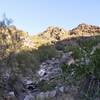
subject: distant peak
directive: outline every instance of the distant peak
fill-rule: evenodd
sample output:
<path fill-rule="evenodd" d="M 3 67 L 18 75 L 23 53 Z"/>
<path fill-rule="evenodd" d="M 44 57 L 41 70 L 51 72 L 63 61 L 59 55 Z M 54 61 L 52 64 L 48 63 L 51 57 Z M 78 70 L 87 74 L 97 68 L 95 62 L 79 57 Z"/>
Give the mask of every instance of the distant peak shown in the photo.
<path fill-rule="evenodd" d="M 87 24 L 86 23 L 82 23 L 78 25 L 77 28 L 82 27 L 89 27 L 94 28 L 98 28 L 99 26 Z"/>
<path fill-rule="evenodd" d="M 63 31 L 64 29 L 60 27 L 52 26 L 50 26 L 45 30 L 50 32 L 53 31 Z"/>
<path fill-rule="evenodd" d="M 75 29 L 74 27 L 71 31 L 70 29 L 70 35 L 75 34 L 76 34 L 83 33 L 81 34 L 86 33 L 84 34 L 88 33 L 86 34 L 95 33 L 100 33 L 100 27 L 95 25 L 91 25 L 83 23 L 79 24 Z"/>
<path fill-rule="evenodd" d="M 66 35 L 68 31 L 67 31 L 64 29 L 59 27 L 53 26 L 49 26 L 46 30 L 39 35 L 39 36 L 43 38 L 57 40 L 61 40 L 61 38 L 65 36 L 65 33 Z"/>

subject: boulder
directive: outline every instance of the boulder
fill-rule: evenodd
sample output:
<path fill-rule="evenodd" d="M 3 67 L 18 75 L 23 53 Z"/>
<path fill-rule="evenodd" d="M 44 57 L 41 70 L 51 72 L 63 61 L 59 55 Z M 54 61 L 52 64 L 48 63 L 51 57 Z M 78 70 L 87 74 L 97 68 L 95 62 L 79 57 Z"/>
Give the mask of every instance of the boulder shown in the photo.
<path fill-rule="evenodd" d="M 59 91 L 63 93 L 65 88 L 64 86 L 63 86 L 59 88 Z"/>
<path fill-rule="evenodd" d="M 49 97 L 55 97 L 57 93 L 57 91 L 55 90 L 53 90 L 49 92 Z"/>
<path fill-rule="evenodd" d="M 43 92 L 39 92 L 41 93 L 37 94 L 36 99 L 37 100 L 45 100 L 45 93 Z"/>
<path fill-rule="evenodd" d="M 25 100 L 36 100 L 34 96 L 30 94 L 28 95 L 26 95 L 24 99 Z"/>

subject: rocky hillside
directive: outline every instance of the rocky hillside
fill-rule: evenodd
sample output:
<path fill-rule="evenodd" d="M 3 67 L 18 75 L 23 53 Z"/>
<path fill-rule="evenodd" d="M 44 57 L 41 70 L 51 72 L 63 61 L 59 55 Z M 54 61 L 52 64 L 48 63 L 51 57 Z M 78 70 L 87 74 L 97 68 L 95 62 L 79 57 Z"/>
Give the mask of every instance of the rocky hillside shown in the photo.
<path fill-rule="evenodd" d="M 47 31 L 46 29 L 43 33 L 39 34 L 39 36 L 45 39 L 49 39 L 57 41 L 58 39 L 58 41 L 61 40 L 65 39 L 67 37 L 68 33 L 69 32 L 65 30 L 65 29 L 57 27 L 51 27 L 53 26 L 49 27 L 48 26 Z"/>
<path fill-rule="evenodd" d="M 94 26 L 93 25 L 81 24 L 77 27 L 71 30 L 67 31 L 65 29 L 56 27 L 48 27 L 46 30 L 39 34 L 35 36 L 30 37 L 27 33 L 22 31 L 11 25 L 6 25 L 4 24 L 0 26 L 0 100 L 99 100 L 100 98 L 100 67 L 99 69 L 100 63 L 100 27 Z"/>
<path fill-rule="evenodd" d="M 99 32 L 100 34 L 100 27 L 98 26 L 85 24 L 83 23 L 81 24 L 80 24 L 75 28 L 70 31 L 70 35 L 75 35 L 84 36 L 97 35 Z"/>
<path fill-rule="evenodd" d="M 67 39 L 69 39 L 74 37 L 87 36 L 85 37 L 90 36 L 100 35 L 100 27 L 99 26 L 84 24 L 86 23 L 81 23 L 83 24 L 79 24 L 77 27 L 70 30 L 66 30 L 62 28 L 58 27 L 55 27 L 51 26 L 46 29 L 46 30 L 39 34 L 35 36 L 33 36 L 33 40 L 37 47 L 38 43 L 40 47 L 41 44 L 48 43 L 56 43 L 57 41 L 61 41 Z"/>
<path fill-rule="evenodd" d="M 97 35 L 99 32 L 100 34 L 100 27 L 99 26 L 84 24 L 86 23 L 81 23 L 83 24 L 80 24 L 75 28 L 71 30 L 70 31 L 70 35 L 76 35 L 83 36 L 81 35 L 85 36 L 86 34 L 86 36 Z"/>
<path fill-rule="evenodd" d="M 34 44 L 32 40 L 30 38 L 27 33 L 23 32 L 22 30 L 18 30 L 15 26 L 11 25 L 13 26 L 1 26 L 0 29 L 0 59 L 4 58 L 6 56 L 10 53 L 12 52 L 16 52 L 18 50 L 23 47 L 24 49 L 24 47 L 33 48 Z"/>
<path fill-rule="evenodd" d="M 33 36 L 33 40 L 36 45 L 34 46 L 38 47 L 36 46 L 41 46 L 43 44 L 49 44 L 47 43 L 52 44 L 53 44 L 57 42 L 58 41 L 64 40 L 65 39 L 69 37 L 68 31 L 67 31 L 64 29 L 59 27 L 55 27 L 51 26 L 52 27 L 48 27 L 46 30 L 35 36 Z"/>

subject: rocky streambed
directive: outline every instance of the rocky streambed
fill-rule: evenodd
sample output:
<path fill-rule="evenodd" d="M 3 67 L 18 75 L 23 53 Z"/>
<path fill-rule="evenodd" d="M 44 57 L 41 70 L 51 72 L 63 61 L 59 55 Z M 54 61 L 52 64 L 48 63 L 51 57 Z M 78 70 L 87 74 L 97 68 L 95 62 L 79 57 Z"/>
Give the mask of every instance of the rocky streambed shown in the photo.
<path fill-rule="evenodd" d="M 11 81 L 7 83 L 9 88 L 7 92 L 6 90 L 7 93 L 6 98 L 6 100 L 74 100 L 75 96 L 77 93 L 77 88 L 73 86 L 71 86 L 64 84 L 62 77 L 62 75 L 61 64 L 65 63 L 65 62 L 70 65 L 72 63 L 74 63 L 74 60 L 71 55 L 72 53 L 73 52 L 69 52 L 67 53 L 63 53 L 61 57 L 59 58 L 53 58 L 49 60 L 47 60 L 44 62 L 40 64 L 40 68 L 37 70 L 35 74 L 34 74 L 36 79 L 34 80 L 29 77 L 19 78 L 17 81 L 17 78 L 15 82 L 13 85 Z"/>

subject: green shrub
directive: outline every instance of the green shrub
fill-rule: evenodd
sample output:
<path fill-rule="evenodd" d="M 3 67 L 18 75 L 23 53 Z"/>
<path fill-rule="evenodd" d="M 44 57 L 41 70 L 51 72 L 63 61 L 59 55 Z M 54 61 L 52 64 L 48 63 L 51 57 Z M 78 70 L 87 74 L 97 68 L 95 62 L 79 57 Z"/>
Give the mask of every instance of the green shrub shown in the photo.
<path fill-rule="evenodd" d="M 65 49 L 66 52 L 72 51 L 73 53 L 73 57 L 74 59 L 78 59 L 81 58 L 83 53 L 79 46 L 74 46 L 68 45 L 70 46 L 66 46 Z"/>
<path fill-rule="evenodd" d="M 56 49 L 53 47 L 55 46 L 43 45 L 42 46 L 37 49 L 39 50 L 33 50 L 33 53 L 37 60 L 41 62 L 42 62 L 48 59 L 52 59 L 51 58 L 56 56 L 57 54 Z"/>
<path fill-rule="evenodd" d="M 27 72 L 29 70 L 33 71 L 33 72 L 38 68 L 39 64 L 38 60 L 35 58 L 33 54 L 28 51 L 26 52 L 20 52 L 20 53 L 16 55 L 16 62 L 18 63 L 18 67 L 21 71 L 21 68 L 24 73 L 24 71 Z"/>
<path fill-rule="evenodd" d="M 65 44 L 64 44 L 60 42 L 59 42 L 55 44 L 55 48 L 58 50 L 60 50 L 64 51 L 65 47 Z"/>
<path fill-rule="evenodd" d="M 93 55 L 92 56 L 92 61 L 94 68 L 94 75 L 95 75 L 97 79 L 100 79 L 100 49 L 96 49 Z"/>
<path fill-rule="evenodd" d="M 38 83 L 39 87 L 40 90 L 45 92 L 49 90 L 49 91 L 54 89 L 56 85 L 55 83 L 49 82 L 43 80 L 43 82 L 42 80 L 39 84 Z"/>
<path fill-rule="evenodd" d="M 79 40 L 78 42 L 81 48 L 85 50 L 86 51 L 90 52 L 92 50 L 93 46 L 98 45 L 96 44 L 100 42 L 100 40 L 95 38 L 96 39 L 92 38 L 91 39 L 81 40 L 82 41 Z"/>
<path fill-rule="evenodd" d="M 90 59 L 90 63 L 88 64 L 84 63 L 86 62 L 83 63 L 82 64 L 80 59 L 79 62 L 74 63 L 76 64 L 71 64 L 70 66 L 66 64 L 62 65 L 61 69 L 62 67 L 63 76 L 66 83 L 66 80 L 68 84 L 70 82 L 72 84 L 80 82 L 81 86 L 83 83 L 83 87 L 85 88 L 80 87 L 80 89 L 84 95 L 83 97 L 87 98 L 88 96 L 89 100 L 91 100 L 90 98 L 94 98 L 93 100 L 95 100 L 95 97 L 99 96 L 100 95 L 99 91 L 100 93 L 100 88 L 97 87 L 100 87 L 100 49 L 96 49 L 93 55 L 91 56 L 89 52 L 85 52 L 86 54 L 86 56 L 82 55 L 82 59 L 83 57 L 86 61 L 86 58 L 89 58 Z M 82 82 L 84 78 L 84 82 L 81 83 L 81 80 Z"/>

